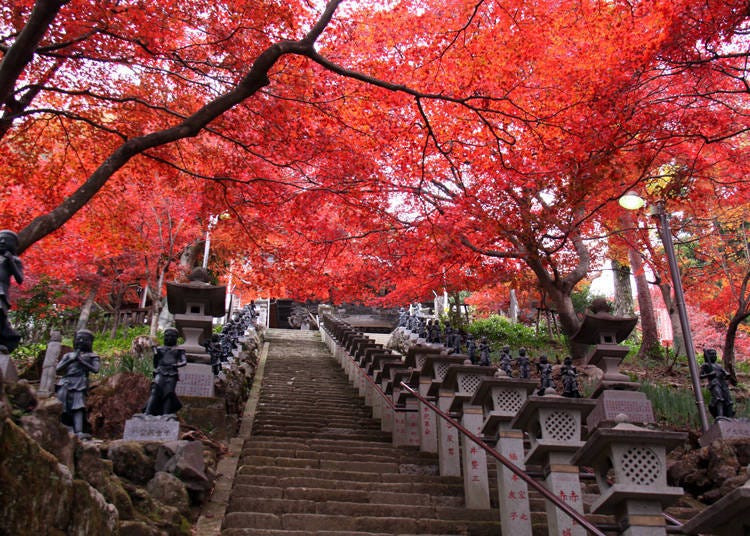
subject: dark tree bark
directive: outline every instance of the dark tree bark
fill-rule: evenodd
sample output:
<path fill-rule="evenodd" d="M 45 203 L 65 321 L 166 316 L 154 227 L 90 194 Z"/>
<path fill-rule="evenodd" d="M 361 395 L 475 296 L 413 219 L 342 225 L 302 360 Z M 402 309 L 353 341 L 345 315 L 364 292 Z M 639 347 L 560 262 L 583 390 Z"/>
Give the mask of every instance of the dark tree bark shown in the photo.
<path fill-rule="evenodd" d="M 629 258 L 635 279 L 642 339 L 638 355 L 639 358 L 650 356 L 658 355 L 657 350 L 661 345 L 658 332 L 654 308 L 649 286 L 643 267 L 643 261 L 639 253 L 633 249 L 629 247 Z"/>
<path fill-rule="evenodd" d="M 610 259 L 613 271 L 615 296 L 614 303 L 614 314 L 617 316 L 633 316 L 634 312 L 632 288 L 630 278 L 631 274 L 631 270 L 629 265 L 621 263 L 614 259 Z"/>

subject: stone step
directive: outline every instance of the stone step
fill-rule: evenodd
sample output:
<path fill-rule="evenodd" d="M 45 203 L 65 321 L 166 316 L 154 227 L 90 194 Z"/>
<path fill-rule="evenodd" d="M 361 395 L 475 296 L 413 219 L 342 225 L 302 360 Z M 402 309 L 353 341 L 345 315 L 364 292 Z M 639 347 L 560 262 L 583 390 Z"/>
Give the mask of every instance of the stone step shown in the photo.
<path fill-rule="evenodd" d="M 469 510 L 465 508 L 445 505 L 401 504 L 395 503 L 392 496 L 387 502 L 378 502 L 326 500 L 258 497 L 238 497 L 232 499 L 227 510 L 231 512 L 261 512 L 282 515 L 290 513 L 298 513 L 336 515 L 347 515 L 359 517 L 414 518 L 452 520 L 467 520 L 489 522 L 493 522 L 499 519 L 499 514 L 497 510 Z"/>
<path fill-rule="evenodd" d="M 326 531 L 295 531 L 279 529 L 280 530 L 268 529 L 233 528 L 222 531 L 222 536 L 393 536 L 393 533 L 354 532 L 348 531 L 324 530 Z M 426 535 L 429 536 L 438 536 L 436 535 Z"/>
<path fill-rule="evenodd" d="M 227 529 L 239 529 L 252 530 L 265 529 L 292 531 L 304 531 L 308 534 L 313 534 L 319 531 L 329 531 L 334 528 L 340 533 L 349 534 L 365 533 L 402 534 L 423 534 L 494 536 L 499 535 L 499 523 L 494 521 L 441 519 L 429 518 L 372 516 L 358 516 L 347 513 L 337 514 L 313 513 L 287 513 L 281 514 L 246 512 L 229 512 L 225 518 L 223 536 L 231 534 L 256 534 L 252 532 L 229 533 Z"/>
<path fill-rule="evenodd" d="M 437 461 L 437 456 L 433 454 L 421 453 L 417 447 L 394 447 L 390 444 L 374 444 L 370 441 L 357 440 L 353 439 L 347 440 L 331 440 L 324 438 L 286 438 L 282 439 L 274 437 L 253 436 L 245 441 L 244 447 L 252 448 L 256 447 L 263 448 L 267 447 L 279 449 L 287 449 L 326 453 L 330 453 L 334 449 L 341 449 L 349 453 L 354 453 L 358 452 L 364 454 L 370 453 L 377 454 L 404 455 L 408 456 L 415 455 L 422 456 Z"/>
<path fill-rule="evenodd" d="M 458 497 L 463 501 L 463 484 L 458 480 L 452 483 L 444 481 L 438 482 L 422 482 L 418 481 L 396 482 L 376 482 L 340 481 L 322 478 L 298 477 L 294 476 L 281 478 L 271 475 L 243 474 L 236 477 L 233 493 L 239 496 L 257 496 L 267 492 L 270 496 L 283 497 L 283 490 L 304 487 L 315 489 L 343 490 L 355 492 L 364 491 L 372 492 L 377 491 L 409 494 L 416 493 L 431 494 L 430 503 L 437 503 L 443 500 L 450 503 L 454 502 L 453 498 Z"/>
<path fill-rule="evenodd" d="M 401 464 L 407 464 L 430 463 L 437 467 L 437 460 L 425 453 L 414 452 L 394 453 L 388 450 L 378 451 L 372 448 L 372 451 L 339 447 L 337 452 L 322 450 L 295 448 L 285 448 L 281 444 L 272 446 L 248 445 L 242 449 L 243 456 L 265 456 L 277 458 L 293 457 L 299 459 L 311 459 L 318 460 L 341 459 L 343 455 L 349 460 L 357 461 L 394 462 Z"/>
<path fill-rule="evenodd" d="M 440 483 L 444 477 L 437 475 L 390 472 L 382 473 L 367 471 L 359 471 L 345 470 L 334 466 L 329 469 L 321 468 L 270 466 L 260 466 L 244 465 L 238 468 L 237 478 L 247 474 L 256 475 L 268 475 L 280 477 L 296 476 L 339 481 L 363 481 L 387 483 L 392 482 L 411 482 L 418 481 L 424 483 L 431 482 Z"/>
<path fill-rule="evenodd" d="M 270 490 L 270 486 L 246 486 L 241 489 L 235 495 L 237 502 L 233 502 L 235 511 L 242 500 L 248 499 L 259 500 L 258 497 L 263 496 L 265 500 L 269 498 L 295 500 L 302 500 L 324 502 L 349 502 L 388 505 L 392 504 L 417 506 L 448 507 L 462 507 L 463 500 L 460 488 L 455 490 L 456 494 L 452 496 L 440 496 L 434 497 L 428 494 L 428 490 L 423 488 L 416 491 L 400 491 L 397 487 L 389 490 L 379 486 L 373 486 L 369 489 L 354 489 L 333 485 L 329 487 L 309 487 L 310 481 L 306 479 L 304 487 L 296 487 L 284 486 Z M 266 511 L 265 507 L 258 509 Z"/>
<path fill-rule="evenodd" d="M 253 433 L 261 433 L 266 436 L 285 437 L 298 437 L 302 433 L 308 433 L 313 437 L 349 439 L 369 439 L 376 442 L 391 442 L 391 437 L 383 432 L 379 433 L 350 431 L 351 430 L 327 430 L 303 429 L 297 428 L 290 430 L 283 430 L 272 428 L 263 428 L 257 429 L 253 428 Z"/>
<path fill-rule="evenodd" d="M 464 508 L 463 486 L 461 478 L 438 476 L 437 455 L 422 453 L 415 447 L 393 447 L 391 434 L 380 431 L 380 424 L 323 344 L 306 335 L 293 343 L 276 341 L 281 333 L 272 332 L 261 390 L 251 436 L 244 442 L 221 536 L 319 534 L 361 536 L 393 534 L 436 535 L 499 535 L 499 514 L 497 510 L 475 511 Z"/>

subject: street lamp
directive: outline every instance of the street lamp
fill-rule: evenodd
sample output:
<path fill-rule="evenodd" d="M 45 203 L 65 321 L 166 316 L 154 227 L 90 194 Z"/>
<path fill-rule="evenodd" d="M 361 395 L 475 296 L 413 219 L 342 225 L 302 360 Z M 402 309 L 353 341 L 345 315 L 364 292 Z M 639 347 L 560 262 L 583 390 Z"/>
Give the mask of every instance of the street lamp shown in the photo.
<path fill-rule="evenodd" d="M 219 220 L 224 220 L 230 218 L 230 214 L 226 212 L 217 215 L 213 214 L 209 216 L 206 232 L 202 268 L 206 269 L 207 267 L 210 248 L 210 243 L 211 239 L 210 236 L 211 232 L 215 227 Z"/>
<path fill-rule="evenodd" d="M 649 214 L 658 219 L 660 236 L 664 247 L 674 288 L 675 302 L 685 345 L 689 369 L 702 431 L 705 433 L 709 427 L 703 396 L 690 326 L 684 299 L 684 293 L 674 247 L 668 215 L 665 210 L 665 201 L 660 199 L 656 201 Z M 637 210 L 645 206 L 645 200 L 638 196 L 635 192 L 629 191 L 619 199 L 619 205 L 628 210 Z"/>

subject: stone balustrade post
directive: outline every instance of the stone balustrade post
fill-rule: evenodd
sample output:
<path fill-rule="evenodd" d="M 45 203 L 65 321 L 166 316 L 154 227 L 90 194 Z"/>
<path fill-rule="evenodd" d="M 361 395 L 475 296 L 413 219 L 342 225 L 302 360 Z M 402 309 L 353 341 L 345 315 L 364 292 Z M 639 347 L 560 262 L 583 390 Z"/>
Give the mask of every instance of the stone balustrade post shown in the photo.
<path fill-rule="evenodd" d="M 530 447 L 525 459 L 526 464 L 542 465 L 545 473 L 545 485 L 553 494 L 583 514 L 583 501 L 578 466 L 571 464 L 571 459 L 578 449 L 584 445 L 582 421 L 597 403 L 593 400 L 587 399 L 566 398 L 556 395 L 530 396 L 511 423 L 511 427 L 527 431 Z M 550 501 L 546 501 L 548 531 L 551 536 L 563 534 L 574 536 L 586 536 L 587 531 L 569 516 Z"/>
<path fill-rule="evenodd" d="M 449 412 L 460 418 L 462 426 L 475 435 L 480 435 L 483 422 L 482 409 L 480 405 L 473 405 L 471 401 L 483 379 L 494 376 L 496 369 L 491 367 L 466 364 L 449 366 L 442 384 L 442 390 L 452 390 L 453 394 Z M 477 443 L 464 434 L 460 434 L 461 450 L 461 460 L 465 497 L 466 508 L 486 510 L 490 508 L 489 481 L 486 453 Z"/>
<path fill-rule="evenodd" d="M 482 407 L 484 420 L 480 431 L 488 443 L 496 443 L 495 449 L 505 458 L 513 463 L 521 470 L 525 470 L 524 455 L 524 436 L 522 431 L 511 429 L 511 422 L 537 385 L 535 381 L 510 378 L 506 376 L 499 376 L 492 378 L 487 378 L 482 381 L 475 394 L 472 403 Z M 528 485 L 510 469 L 498 462 L 497 467 L 497 483 L 502 533 L 523 536 L 530 536 L 532 532 Z"/>
<path fill-rule="evenodd" d="M 405 356 L 405 364 L 413 369 L 418 377 L 418 390 L 421 395 L 429 398 L 428 392 L 433 378 L 422 373 L 428 356 L 438 356 L 444 353 L 444 349 L 441 345 L 421 344 L 410 348 Z M 421 402 L 417 402 L 418 410 L 417 420 L 420 437 L 419 445 L 420 451 L 430 453 L 438 453 L 438 448 L 436 415 L 427 405 Z"/>
<path fill-rule="evenodd" d="M 464 364 L 465 356 L 453 356 L 441 353 L 427 356 L 420 372 L 420 392 L 426 391 L 428 396 L 435 400 L 440 411 L 449 412 L 455 391 L 450 387 L 443 388 L 442 384 L 448 369 L 452 365 Z M 443 419 L 433 415 L 437 426 L 437 448 L 439 459 L 439 471 L 441 476 L 460 476 L 461 472 L 460 465 L 460 453 L 459 432 L 455 427 Z"/>

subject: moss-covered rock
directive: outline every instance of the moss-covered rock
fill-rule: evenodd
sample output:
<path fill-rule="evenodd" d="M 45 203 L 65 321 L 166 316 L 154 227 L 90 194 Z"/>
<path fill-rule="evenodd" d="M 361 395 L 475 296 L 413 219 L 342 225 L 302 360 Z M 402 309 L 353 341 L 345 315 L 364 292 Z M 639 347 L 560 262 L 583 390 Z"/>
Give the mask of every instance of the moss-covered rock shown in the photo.
<path fill-rule="evenodd" d="M 172 506 L 166 505 L 152 497 L 148 491 L 144 488 L 128 482 L 123 482 L 124 487 L 128 491 L 136 511 L 135 521 L 140 521 L 158 529 L 169 536 L 190 536 L 192 529 L 190 522 L 180 513 L 178 509 Z"/>
<path fill-rule="evenodd" d="M 106 456 L 112 461 L 114 473 L 137 484 L 144 484 L 153 478 L 155 472 L 154 467 L 154 459 L 148 456 L 142 444 L 138 442 L 121 440 L 111 442 Z"/>
<path fill-rule="evenodd" d="M 104 536 L 117 533 L 118 515 L 113 505 L 108 504 L 102 495 L 82 480 L 74 480 L 72 472 L 51 454 L 39 446 L 25 431 L 10 420 L 5 418 L 0 429 L 0 533 L 17 535 L 34 534 L 60 535 L 65 534 L 95 534 Z"/>
<path fill-rule="evenodd" d="M 120 479 L 115 476 L 113 471 L 112 462 L 101 458 L 100 452 L 97 446 L 87 443 L 79 443 L 76 452 L 76 476 L 86 481 L 99 491 L 107 501 L 115 506 L 121 520 L 129 520 L 134 518 L 134 509 L 130 497 L 124 488 Z"/>

